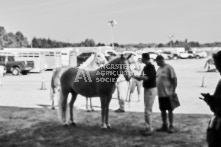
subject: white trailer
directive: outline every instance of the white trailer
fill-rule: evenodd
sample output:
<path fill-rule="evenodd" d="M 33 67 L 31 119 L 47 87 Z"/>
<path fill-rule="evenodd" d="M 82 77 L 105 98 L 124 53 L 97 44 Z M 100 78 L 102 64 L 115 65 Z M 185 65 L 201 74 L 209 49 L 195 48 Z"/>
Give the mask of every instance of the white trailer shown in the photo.
<path fill-rule="evenodd" d="M 4 50 L 3 51 L 8 54 L 11 54 L 15 56 L 15 60 L 18 61 L 34 61 L 34 68 L 29 72 L 40 72 L 46 70 L 45 57 L 44 53 L 40 50 L 31 48 L 32 49 L 26 48 L 4 48 Z"/>

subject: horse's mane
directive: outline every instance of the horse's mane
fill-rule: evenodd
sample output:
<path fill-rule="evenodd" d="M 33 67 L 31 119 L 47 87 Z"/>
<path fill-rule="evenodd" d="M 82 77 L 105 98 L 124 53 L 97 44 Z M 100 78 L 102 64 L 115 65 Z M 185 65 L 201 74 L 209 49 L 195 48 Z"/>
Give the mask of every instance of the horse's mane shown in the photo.
<path fill-rule="evenodd" d="M 118 62 L 121 58 L 122 57 L 116 56 L 118 57 L 114 57 L 110 60 L 109 61 L 107 64 L 114 64 Z"/>
<path fill-rule="evenodd" d="M 88 66 L 88 65 L 92 63 L 95 58 L 95 54 L 91 54 L 91 56 L 84 62 L 78 67 L 80 68 L 84 68 Z"/>
<path fill-rule="evenodd" d="M 113 57 L 113 58 L 109 60 L 107 64 L 113 64 L 118 62 L 121 58 L 120 56 L 115 56 L 117 57 Z"/>

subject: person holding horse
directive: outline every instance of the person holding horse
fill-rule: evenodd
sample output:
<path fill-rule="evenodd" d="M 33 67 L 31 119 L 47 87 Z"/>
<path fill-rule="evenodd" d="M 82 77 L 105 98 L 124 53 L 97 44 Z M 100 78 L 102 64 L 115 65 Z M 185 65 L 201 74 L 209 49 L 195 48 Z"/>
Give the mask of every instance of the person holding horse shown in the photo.
<path fill-rule="evenodd" d="M 199 99 L 203 99 L 209 106 L 214 115 L 209 122 L 209 124 L 207 130 L 207 138 L 208 146 L 211 147 L 220 147 L 221 145 L 221 81 L 220 79 L 216 87 L 214 94 L 212 95 L 208 93 L 204 93 L 200 94 L 205 98 L 201 98 Z M 221 75 L 221 51 L 220 51 L 213 55 L 213 57 L 216 68 Z"/>
<path fill-rule="evenodd" d="M 145 129 L 143 130 L 141 130 L 141 134 L 145 136 L 147 136 L 152 135 L 153 131 L 152 122 L 152 109 L 155 98 L 157 94 L 156 83 L 156 71 L 154 65 L 150 62 L 150 58 L 149 53 L 143 53 L 142 56 L 142 61 L 145 65 L 145 67 L 143 69 L 143 73 L 139 76 L 136 75 L 132 76 L 134 78 L 138 80 L 142 80 L 143 81 L 144 93 L 144 103 L 145 111 L 144 109 L 145 125 Z"/>

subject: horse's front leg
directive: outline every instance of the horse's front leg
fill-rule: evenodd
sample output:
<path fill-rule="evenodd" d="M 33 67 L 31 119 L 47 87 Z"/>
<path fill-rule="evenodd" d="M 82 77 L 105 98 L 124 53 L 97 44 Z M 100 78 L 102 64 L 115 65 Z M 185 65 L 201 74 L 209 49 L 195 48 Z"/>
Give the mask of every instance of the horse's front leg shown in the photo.
<path fill-rule="evenodd" d="M 101 105 L 101 121 L 102 125 L 101 123 L 101 129 L 106 130 L 107 128 L 107 126 L 105 122 L 105 97 L 100 97 Z"/>
<path fill-rule="evenodd" d="M 72 92 L 72 96 L 71 100 L 69 104 L 70 112 L 70 116 L 69 125 L 74 126 L 75 128 L 76 125 L 74 121 L 73 110 L 74 103 L 76 99 L 77 95 L 76 93 Z"/>
<path fill-rule="evenodd" d="M 88 108 L 88 97 L 86 97 L 86 111 L 89 112 L 90 110 Z"/>
<path fill-rule="evenodd" d="M 90 107 L 91 111 L 94 111 L 92 103 L 92 98 L 90 96 L 89 100 L 90 98 Z"/>
<path fill-rule="evenodd" d="M 111 126 L 109 122 L 109 106 L 112 96 L 108 96 L 107 98 L 106 96 L 106 100 L 105 111 L 105 123 L 107 127 L 107 129 L 111 129 Z"/>

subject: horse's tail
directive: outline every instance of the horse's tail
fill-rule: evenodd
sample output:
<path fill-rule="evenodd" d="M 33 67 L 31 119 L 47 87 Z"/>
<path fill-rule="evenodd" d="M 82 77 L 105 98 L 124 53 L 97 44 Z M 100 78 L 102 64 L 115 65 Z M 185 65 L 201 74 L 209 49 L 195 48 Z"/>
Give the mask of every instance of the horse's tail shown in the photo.
<path fill-rule="evenodd" d="M 59 88 L 60 90 L 60 75 L 62 71 L 62 68 L 55 68 L 55 70 L 53 72 L 51 80 L 51 84 L 50 88 L 51 86 L 50 91 L 50 100 L 54 101 L 52 100 L 54 100 L 54 96 L 55 94 L 58 90 Z"/>
<path fill-rule="evenodd" d="M 52 103 L 54 99 L 54 95 L 56 91 L 55 90 L 56 86 L 55 85 L 55 83 L 56 70 L 57 70 L 56 68 L 53 72 L 51 80 L 50 89 L 50 100 Z"/>
<path fill-rule="evenodd" d="M 52 86 L 51 85 L 50 92 L 50 100 L 52 103 L 53 105 L 54 97 L 54 90 Z"/>
<path fill-rule="evenodd" d="M 67 95 L 65 94 L 64 93 L 61 87 L 60 92 L 60 96 L 58 104 L 58 116 L 60 120 L 64 123 L 66 123 L 67 117 L 66 112 L 67 114 Z"/>

